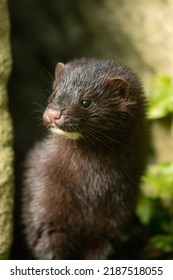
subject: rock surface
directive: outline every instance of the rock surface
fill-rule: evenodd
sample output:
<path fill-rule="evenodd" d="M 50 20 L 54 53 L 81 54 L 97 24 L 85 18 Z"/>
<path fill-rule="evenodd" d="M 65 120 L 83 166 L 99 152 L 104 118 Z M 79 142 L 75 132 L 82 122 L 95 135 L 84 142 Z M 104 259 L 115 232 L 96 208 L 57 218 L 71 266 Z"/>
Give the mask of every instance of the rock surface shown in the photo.
<path fill-rule="evenodd" d="M 8 110 L 8 106 L 7 91 L 6 89 L 9 76 L 11 69 L 11 60 L 9 42 L 9 22 L 7 6 L 6 0 L 0 0 L 0 64 L 0 259 L 7 259 L 8 257 L 11 244 L 12 240 L 12 221 L 13 199 L 13 157 L 12 144 L 13 134 L 12 125 L 10 117 Z"/>

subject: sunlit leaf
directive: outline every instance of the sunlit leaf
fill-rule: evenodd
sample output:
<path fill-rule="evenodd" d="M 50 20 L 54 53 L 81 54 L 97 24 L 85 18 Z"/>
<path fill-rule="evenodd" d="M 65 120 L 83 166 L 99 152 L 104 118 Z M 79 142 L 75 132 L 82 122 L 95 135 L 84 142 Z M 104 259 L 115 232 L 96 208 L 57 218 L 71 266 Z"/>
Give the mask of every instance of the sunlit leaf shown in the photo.
<path fill-rule="evenodd" d="M 152 200 L 146 197 L 141 195 L 138 201 L 137 210 L 136 208 L 136 213 L 141 222 L 145 225 L 148 225 L 153 215 L 153 212 L 154 208 L 153 210 L 154 205 Z"/>
<path fill-rule="evenodd" d="M 173 87 L 171 79 L 169 76 L 158 76 L 154 79 L 152 87 L 151 92 L 148 99 L 149 103 L 149 107 L 148 114 L 149 119 L 156 119 L 164 117 L 171 113 L 173 113 Z"/>
<path fill-rule="evenodd" d="M 149 197 L 154 198 L 168 199 L 173 201 L 173 163 L 169 163 L 167 162 L 165 163 L 157 164 L 149 166 L 145 176 L 144 179 L 144 184 L 145 182 L 143 189 L 144 193 Z"/>
<path fill-rule="evenodd" d="M 164 252 L 172 252 L 173 250 L 173 235 L 167 235 L 161 234 L 163 235 L 157 235 L 152 238 L 151 239 L 148 244 L 147 247 L 149 249 L 159 249 Z"/>

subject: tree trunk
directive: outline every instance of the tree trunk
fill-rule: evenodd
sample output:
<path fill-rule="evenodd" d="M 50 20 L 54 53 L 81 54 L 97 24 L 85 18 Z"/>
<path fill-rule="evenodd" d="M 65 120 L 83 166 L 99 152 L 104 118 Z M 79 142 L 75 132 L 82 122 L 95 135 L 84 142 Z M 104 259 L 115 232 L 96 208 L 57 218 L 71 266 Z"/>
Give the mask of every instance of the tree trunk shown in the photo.
<path fill-rule="evenodd" d="M 8 80 L 11 69 L 11 59 L 9 35 L 10 28 L 9 27 L 9 18 L 7 4 L 7 0 L 0 0 L 0 259 L 7 259 L 9 256 L 10 248 L 12 241 L 12 222 L 13 200 L 14 185 L 13 182 L 13 154 L 12 145 L 13 135 L 12 124 L 10 116 L 8 110 L 7 85 Z"/>

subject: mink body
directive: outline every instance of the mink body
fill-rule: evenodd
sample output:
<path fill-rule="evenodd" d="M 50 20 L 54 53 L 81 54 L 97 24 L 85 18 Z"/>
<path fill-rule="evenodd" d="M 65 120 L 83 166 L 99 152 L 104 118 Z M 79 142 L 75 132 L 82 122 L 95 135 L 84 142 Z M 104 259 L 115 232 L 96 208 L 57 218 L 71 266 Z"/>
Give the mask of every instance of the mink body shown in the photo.
<path fill-rule="evenodd" d="M 39 259 L 106 259 L 112 251 L 118 237 L 128 222 L 134 209 L 141 177 L 145 169 L 146 155 L 146 130 L 145 103 L 141 85 L 136 75 L 127 67 L 112 60 L 92 59 L 80 59 L 69 62 L 65 65 L 61 63 L 57 64 L 53 86 L 53 92 L 49 99 L 48 105 L 45 110 L 43 118 L 46 126 L 51 128 L 53 132 L 48 133 L 47 137 L 35 145 L 29 154 L 25 165 L 23 195 L 23 221 L 25 228 L 26 240 L 34 258 Z"/>

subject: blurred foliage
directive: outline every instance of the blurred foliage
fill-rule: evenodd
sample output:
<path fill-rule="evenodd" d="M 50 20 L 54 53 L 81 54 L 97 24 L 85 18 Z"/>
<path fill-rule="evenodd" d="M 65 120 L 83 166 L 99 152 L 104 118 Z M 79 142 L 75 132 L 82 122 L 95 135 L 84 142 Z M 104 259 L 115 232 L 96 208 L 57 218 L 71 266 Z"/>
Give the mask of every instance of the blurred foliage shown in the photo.
<path fill-rule="evenodd" d="M 141 195 L 139 199 L 136 213 L 143 225 L 148 228 L 150 235 L 146 244 L 145 249 L 147 251 L 153 251 L 151 250 L 159 251 L 159 259 L 166 253 L 171 253 L 171 258 L 173 258 L 173 158 L 171 162 L 158 162 L 149 164 L 145 175 L 143 179 L 143 183 L 141 189 Z M 168 116 L 171 118 L 171 125 L 169 129 L 173 130 L 173 87 L 171 78 L 167 76 L 156 76 L 153 82 L 151 93 L 149 97 L 149 104 L 148 117 L 151 122 L 151 128 L 153 123 L 156 119 L 161 121 Z M 173 154 L 173 150 L 169 152 Z M 169 131 L 169 132 L 171 136 L 171 131 Z"/>
<path fill-rule="evenodd" d="M 173 87 L 171 79 L 169 76 L 156 76 L 153 82 L 151 93 L 151 95 L 149 97 L 149 110 L 148 115 L 149 119 L 153 120 L 155 119 L 162 118 L 173 112 Z"/>
<path fill-rule="evenodd" d="M 173 163 L 167 162 L 164 163 L 162 163 L 153 165 L 149 165 L 147 172 L 145 177 L 144 177 L 146 185 L 144 189 L 145 194 L 154 199 L 159 198 L 164 200 L 173 201 Z"/>
<path fill-rule="evenodd" d="M 167 253 L 168 252 L 173 252 L 173 231 L 172 234 L 167 234 L 157 235 L 153 237 L 150 241 L 148 245 L 148 249 L 154 248 L 162 250 L 162 251 Z"/>

